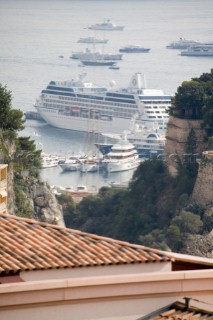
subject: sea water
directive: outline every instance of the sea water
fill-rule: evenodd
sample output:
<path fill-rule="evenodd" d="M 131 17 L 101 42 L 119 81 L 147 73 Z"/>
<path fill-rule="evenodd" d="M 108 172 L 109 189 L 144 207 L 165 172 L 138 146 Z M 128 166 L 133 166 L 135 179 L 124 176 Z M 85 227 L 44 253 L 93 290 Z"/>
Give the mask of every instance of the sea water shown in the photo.
<path fill-rule="evenodd" d="M 185 80 L 190 80 L 194 77 L 199 77 L 202 73 L 209 72 L 213 66 L 213 57 L 191 57 L 181 56 L 179 50 L 166 49 L 167 44 L 182 37 L 205 42 L 213 41 L 213 0 L 0 0 L 0 37 L 1 41 L 0 54 L 0 83 L 6 86 L 12 93 L 12 107 L 20 109 L 24 112 L 34 110 L 34 104 L 40 93 L 51 80 L 66 80 L 77 78 L 81 72 L 87 72 L 87 79 L 100 86 L 109 86 L 112 79 L 117 87 L 127 87 L 133 73 L 138 72 L 145 74 L 148 88 L 162 89 L 166 94 L 174 95 L 179 85 Z M 72 154 L 86 149 L 86 134 L 69 130 L 58 129 L 37 121 L 26 121 L 26 128 L 20 135 L 31 136 L 36 142 L 37 146 L 47 153 Z M 104 67 L 79 67 L 79 61 L 70 59 L 72 52 L 86 49 L 89 45 L 81 44 L 77 42 L 79 38 L 88 36 L 104 37 L 109 40 L 105 46 L 97 45 L 92 49 L 115 53 L 122 47 L 130 44 L 143 46 L 151 49 L 149 53 L 131 54 L 124 54 L 123 59 L 119 64 L 120 70 L 114 70 Z M 101 173 L 92 173 L 85 175 L 78 173 L 63 173 L 61 169 L 57 168 L 42 169 L 41 174 L 42 178 L 52 184 L 57 184 L 67 187 L 82 184 L 93 186 L 109 185 L 110 181 L 118 181 L 122 182 L 131 178 L 133 172 L 127 172 L 108 176 Z M 102 22 L 108 18 L 114 23 L 125 26 L 124 31 L 102 32 L 96 32 L 86 29 L 89 25 Z"/>

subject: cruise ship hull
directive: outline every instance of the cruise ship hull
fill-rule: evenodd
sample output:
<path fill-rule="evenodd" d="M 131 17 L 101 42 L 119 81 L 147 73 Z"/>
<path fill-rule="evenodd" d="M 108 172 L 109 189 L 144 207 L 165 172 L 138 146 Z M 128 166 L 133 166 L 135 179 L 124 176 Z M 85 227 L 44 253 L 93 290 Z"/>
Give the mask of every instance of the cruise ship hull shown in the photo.
<path fill-rule="evenodd" d="M 108 118 L 109 120 L 94 119 L 83 118 L 65 115 L 60 115 L 57 110 L 51 110 L 51 112 L 45 112 L 48 110 L 35 106 L 37 110 L 44 120 L 50 125 L 58 128 L 71 130 L 84 132 L 99 133 L 109 132 L 114 133 L 121 133 L 129 127 L 130 123 L 130 119 L 118 118 Z"/>

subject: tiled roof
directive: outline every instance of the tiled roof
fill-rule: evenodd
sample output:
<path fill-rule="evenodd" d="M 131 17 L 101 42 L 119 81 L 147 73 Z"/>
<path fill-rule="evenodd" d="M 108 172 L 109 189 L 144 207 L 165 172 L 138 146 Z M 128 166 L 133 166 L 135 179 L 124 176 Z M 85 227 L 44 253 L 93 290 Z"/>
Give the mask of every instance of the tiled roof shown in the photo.
<path fill-rule="evenodd" d="M 23 270 L 35 270 L 61 268 L 70 268 L 94 266 L 124 264 L 161 262 L 173 260 L 162 252 L 146 247 L 91 234 L 85 233 L 80 231 L 57 226 L 39 222 L 34 220 L 21 218 L 16 216 L 0 214 L 0 273 L 4 273 L 17 272 Z"/>
<path fill-rule="evenodd" d="M 137 320 L 208 320 L 213 319 L 213 312 L 195 307 L 192 306 L 186 307 L 185 303 L 179 302 L 175 302 L 175 303 L 167 307 L 161 309 L 139 319 Z"/>

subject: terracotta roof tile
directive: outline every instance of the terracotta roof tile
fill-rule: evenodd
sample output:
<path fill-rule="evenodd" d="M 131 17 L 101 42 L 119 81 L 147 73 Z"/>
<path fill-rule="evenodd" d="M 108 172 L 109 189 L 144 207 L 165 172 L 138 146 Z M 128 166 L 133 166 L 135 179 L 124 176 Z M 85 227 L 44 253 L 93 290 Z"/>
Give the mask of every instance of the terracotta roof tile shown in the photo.
<path fill-rule="evenodd" d="M 213 312 L 208 310 L 201 309 L 197 307 L 193 306 L 186 306 L 186 304 L 178 301 L 171 305 L 151 313 L 151 314 L 142 317 L 137 320 L 212 320 L 213 318 Z M 192 301 L 194 300 L 193 298 Z"/>
<path fill-rule="evenodd" d="M 162 252 L 157 250 L 146 247 L 91 234 L 85 233 L 80 231 L 43 223 L 10 215 L 0 214 L 0 273 L 16 272 L 22 270 L 33 270 L 59 268 L 73 268 L 87 266 L 93 266 L 122 264 L 156 262 L 163 262 L 173 260 Z"/>

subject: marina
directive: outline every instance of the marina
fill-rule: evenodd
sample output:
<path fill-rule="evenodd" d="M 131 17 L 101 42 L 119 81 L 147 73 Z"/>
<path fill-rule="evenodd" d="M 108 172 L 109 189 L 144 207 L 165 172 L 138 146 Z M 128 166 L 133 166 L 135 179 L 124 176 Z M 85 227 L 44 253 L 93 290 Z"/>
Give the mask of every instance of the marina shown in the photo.
<path fill-rule="evenodd" d="M 83 123 L 76 121 L 66 121 L 70 118 L 66 114 L 65 106 L 71 107 L 68 95 L 57 95 L 57 89 L 48 89 L 52 93 L 46 95 L 46 102 L 43 98 L 42 103 L 46 105 L 52 124 L 43 121 L 31 120 L 38 116 L 43 119 L 34 106 L 37 98 L 42 90 L 47 90 L 47 85 L 51 80 L 62 82 L 78 79 L 79 73 L 86 71 L 88 82 L 94 83 L 100 88 L 107 88 L 115 93 L 120 88 L 127 90 L 133 74 L 140 73 L 146 77 L 146 88 L 155 90 L 162 89 L 169 97 L 173 96 L 181 83 L 194 77 L 199 77 L 202 73 L 209 72 L 212 67 L 212 59 L 206 55 L 199 59 L 187 56 L 182 56 L 175 50 L 169 50 L 166 46 L 183 36 L 187 39 L 204 43 L 208 43 L 213 39 L 212 18 L 212 1 L 206 0 L 205 5 L 200 1 L 196 1 L 196 5 L 192 6 L 191 1 L 173 1 L 173 5 L 169 6 L 160 1 L 122 1 L 122 7 L 120 1 L 99 2 L 95 1 L 55 1 L 51 9 L 47 0 L 29 1 L 29 7 L 24 1 L 2 0 L 0 16 L 1 36 L 2 40 L 0 66 L 0 82 L 12 91 L 12 107 L 24 111 L 26 118 L 25 129 L 18 134 L 22 136 L 29 136 L 35 140 L 37 147 L 47 154 L 54 154 L 70 156 L 86 151 L 87 132 L 89 126 L 92 133 L 95 129 L 100 132 L 98 127 L 99 119 L 94 123 L 93 118 L 98 117 L 97 110 L 94 99 L 86 102 L 86 97 L 73 97 L 72 113 L 79 120 L 77 108 L 82 108 Z M 130 171 L 115 173 L 81 173 L 80 170 L 65 172 L 58 166 L 41 169 L 41 177 L 51 185 L 58 185 L 75 188 L 79 185 L 85 185 L 89 188 L 95 187 L 125 184 L 132 176 Z M 124 54 L 121 62 L 113 68 L 106 66 L 86 66 L 81 68 L 75 60 L 69 58 L 72 52 L 81 52 L 87 47 L 96 53 L 100 48 L 102 52 L 116 53 L 128 43 L 133 44 L 141 44 L 145 48 L 152 48 L 148 54 Z M 121 97 L 108 95 L 107 99 L 114 99 L 103 106 L 104 110 L 109 112 L 101 115 L 104 120 L 103 133 L 123 134 L 124 130 L 130 130 L 129 123 L 132 113 L 127 122 L 123 125 L 123 116 L 117 121 L 115 133 L 108 124 L 111 116 L 110 109 L 110 102 L 116 104 L 116 111 L 123 112 Z M 122 31 L 99 30 L 87 29 L 99 22 L 105 22 L 108 18 L 119 26 L 124 26 Z M 158 117 L 162 115 L 154 112 L 161 110 L 154 108 L 158 99 L 156 94 L 155 100 L 140 102 L 148 108 L 140 109 L 152 112 L 145 115 Z M 104 52 L 101 43 L 91 43 L 77 42 L 82 38 L 108 39 Z M 152 130 L 144 136 L 144 140 L 140 137 L 141 145 L 154 145 L 148 142 L 156 132 Z M 54 119 L 54 113 L 58 115 L 59 111 L 53 108 L 59 105 L 65 115 L 61 118 Z M 95 116 L 88 121 L 88 105 L 93 100 L 90 112 Z M 101 134 L 99 143 L 105 143 L 105 137 Z M 81 107 L 79 99 L 84 100 L 85 108 Z M 103 104 L 99 103 L 106 100 L 97 102 L 102 110 Z M 161 133 L 159 128 L 157 133 L 161 138 Z M 160 141 L 156 135 L 156 144 Z M 108 139 L 108 143 L 115 142 Z M 83 128 L 85 132 L 78 131 Z M 137 134 L 131 133 L 136 138 Z M 132 104 L 128 104 L 129 110 Z M 55 120 L 57 126 L 53 126 Z M 156 118 L 147 118 L 151 120 Z"/>

